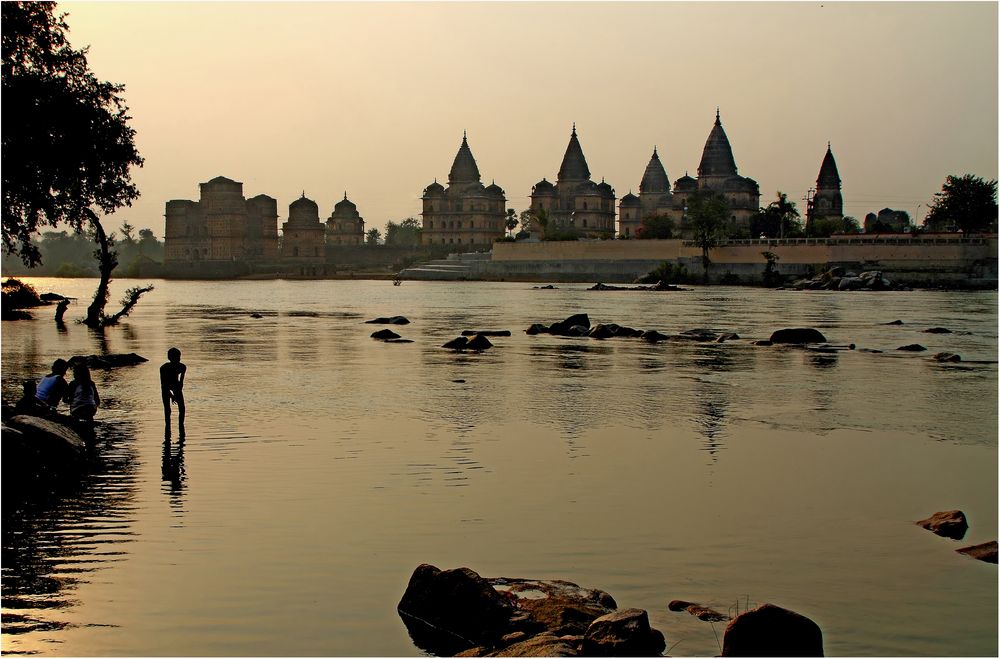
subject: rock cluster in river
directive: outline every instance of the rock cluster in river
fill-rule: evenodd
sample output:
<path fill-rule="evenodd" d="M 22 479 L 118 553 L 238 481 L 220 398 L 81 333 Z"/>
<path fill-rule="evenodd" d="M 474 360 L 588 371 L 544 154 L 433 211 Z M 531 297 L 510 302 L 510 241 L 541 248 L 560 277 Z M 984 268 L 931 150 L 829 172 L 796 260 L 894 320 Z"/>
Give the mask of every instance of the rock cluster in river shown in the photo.
<path fill-rule="evenodd" d="M 962 540 L 970 527 L 965 514 L 960 510 L 939 511 L 925 519 L 914 522 L 919 526 L 931 531 L 937 535 L 955 540 Z M 986 562 L 997 564 L 997 540 L 987 542 L 956 549 L 955 552 Z"/>
<path fill-rule="evenodd" d="M 567 581 L 496 578 L 485 579 L 469 568 L 442 570 L 424 563 L 416 568 L 396 609 L 417 646 L 427 652 L 445 656 L 652 656 L 661 654 L 666 645 L 662 633 L 650 627 L 647 613 L 640 609 L 619 609 L 614 599 L 606 592 L 582 587 Z"/>
<path fill-rule="evenodd" d="M 884 277 L 882 271 L 867 271 L 859 273 L 852 272 L 838 266 L 830 269 L 810 279 L 801 279 L 793 283 L 788 287 L 801 290 L 877 291 L 894 290 L 909 290 L 909 288 L 895 285 L 891 281 Z"/>

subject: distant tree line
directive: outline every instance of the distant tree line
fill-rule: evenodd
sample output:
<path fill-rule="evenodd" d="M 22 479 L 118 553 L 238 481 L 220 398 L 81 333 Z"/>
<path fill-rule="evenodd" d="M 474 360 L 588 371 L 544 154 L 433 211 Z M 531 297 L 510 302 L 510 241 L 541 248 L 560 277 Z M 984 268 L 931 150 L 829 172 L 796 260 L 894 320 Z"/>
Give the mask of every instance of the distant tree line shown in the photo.
<path fill-rule="evenodd" d="M 69 277 L 98 277 L 100 273 L 98 268 L 99 262 L 95 257 L 95 237 L 92 230 L 85 229 L 81 232 L 55 231 L 43 232 L 35 242 L 41 261 L 34 267 L 28 268 L 18 256 L 5 254 L 3 258 L 3 270 L 5 274 L 19 275 Z M 112 236 L 118 257 L 118 264 L 114 271 L 115 275 L 125 277 L 138 276 L 142 262 L 162 263 L 164 256 L 164 243 L 156 237 L 151 229 L 145 228 L 135 231 L 134 227 L 126 222 L 122 228 L 120 237 Z"/>

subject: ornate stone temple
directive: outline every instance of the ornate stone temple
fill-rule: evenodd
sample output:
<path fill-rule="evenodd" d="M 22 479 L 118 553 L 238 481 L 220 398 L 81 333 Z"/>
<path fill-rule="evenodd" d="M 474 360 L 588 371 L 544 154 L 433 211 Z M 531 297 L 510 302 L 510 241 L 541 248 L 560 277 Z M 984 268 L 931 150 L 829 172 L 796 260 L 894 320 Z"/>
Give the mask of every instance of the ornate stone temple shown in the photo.
<path fill-rule="evenodd" d="M 828 142 L 828 148 L 821 165 L 816 184 L 816 189 L 807 206 L 807 228 L 815 219 L 825 219 L 842 220 L 844 216 L 843 211 L 843 200 L 841 190 L 841 181 L 831 147 Z"/>
<path fill-rule="evenodd" d="M 721 123 L 720 114 L 717 109 L 716 119 L 704 147 L 696 179 L 687 174 L 676 180 L 671 193 L 667 175 L 655 147 L 640 184 L 640 194 L 623 197 L 619 209 L 620 235 L 634 237 L 636 231 L 645 217 L 666 216 L 673 220 L 679 234 L 688 238 L 691 232 L 686 216 L 689 196 L 697 192 L 714 192 L 726 199 L 728 206 L 729 222 L 725 232 L 730 235 L 748 234 L 750 218 L 759 210 L 760 193 L 757 181 L 739 175 L 730 143 Z"/>
<path fill-rule="evenodd" d="M 596 238 L 615 235 L 615 190 L 603 180 L 598 184 L 591 180 L 591 174 L 576 132 L 574 123 L 568 145 L 554 184 L 543 179 L 532 187 L 530 208 L 533 214 L 544 209 L 549 217 L 549 230 L 555 229 L 573 232 L 582 237 Z M 541 230 L 536 221 L 532 223 L 531 233 L 536 234 Z"/>
<path fill-rule="evenodd" d="M 313 200 L 306 198 L 304 194 L 289 205 L 288 219 L 282 226 L 281 256 L 282 260 L 299 268 L 301 274 L 322 274 L 321 267 L 325 260 L 325 228 L 319 218 L 318 205 Z M 320 266 L 320 271 L 314 272 L 309 269 L 310 266 Z"/>
<path fill-rule="evenodd" d="M 634 237 L 644 218 L 659 216 L 670 216 L 673 209 L 673 198 L 669 179 L 657 152 L 658 148 L 654 147 L 653 153 L 643 175 L 639 188 L 639 196 L 634 195 L 630 192 L 622 198 L 619 204 L 619 234 L 627 238 Z"/>
<path fill-rule="evenodd" d="M 691 186 L 690 177 L 686 175 L 675 183 L 673 206 L 675 219 L 680 221 L 681 233 L 688 233 L 684 211 L 687 206 L 687 199 L 694 192 L 713 192 L 719 194 L 727 201 L 729 212 L 729 225 L 726 230 L 729 235 L 748 234 L 750 218 L 759 211 L 760 193 L 758 183 L 751 178 L 739 176 L 730 143 L 721 123 L 720 113 L 717 109 L 716 120 L 704 147 L 695 186 Z"/>
<path fill-rule="evenodd" d="M 254 262 L 274 259 L 278 254 L 277 213 L 277 200 L 262 194 L 248 200 L 243 197 L 243 183 L 220 176 L 200 185 L 200 201 L 172 200 L 166 202 L 165 219 L 165 262 L 202 261 L 243 261 Z"/>
<path fill-rule="evenodd" d="M 344 198 L 335 205 L 332 213 L 326 222 L 326 243 L 332 245 L 363 245 L 365 237 L 364 221 L 357 209 L 356 205 L 348 199 L 345 191 Z"/>
<path fill-rule="evenodd" d="M 488 187 L 482 184 L 479 170 L 467 141 L 465 133 L 449 174 L 447 189 L 435 180 L 424 189 L 422 197 L 422 223 L 421 242 L 426 245 L 449 244 L 459 244 L 489 249 L 494 239 L 503 237 L 505 229 L 505 206 L 506 200 L 504 190 L 493 182 Z"/>

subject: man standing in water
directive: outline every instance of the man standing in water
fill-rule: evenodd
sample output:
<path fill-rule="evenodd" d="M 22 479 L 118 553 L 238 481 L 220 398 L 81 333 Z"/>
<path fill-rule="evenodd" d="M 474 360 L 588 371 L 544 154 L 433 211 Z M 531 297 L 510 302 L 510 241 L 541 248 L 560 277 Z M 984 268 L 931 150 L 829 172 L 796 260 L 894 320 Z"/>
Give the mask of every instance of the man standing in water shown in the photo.
<path fill-rule="evenodd" d="M 165 434 L 169 437 L 170 431 L 171 401 L 178 406 L 179 437 L 184 438 L 185 404 L 183 394 L 183 383 L 187 366 L 180 361 L 181 353 L 178 348 L 170 348 L 167 353 L 168 361 L 160 367 L 160 375 L 161 391 L 165 417 Z"/>

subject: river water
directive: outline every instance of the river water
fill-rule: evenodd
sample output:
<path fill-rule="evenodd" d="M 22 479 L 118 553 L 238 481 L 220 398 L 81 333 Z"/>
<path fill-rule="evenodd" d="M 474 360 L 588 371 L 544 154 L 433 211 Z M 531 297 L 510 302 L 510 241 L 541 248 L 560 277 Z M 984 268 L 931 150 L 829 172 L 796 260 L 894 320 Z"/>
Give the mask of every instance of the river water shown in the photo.
<path fill-rule="evenodd" d="M 583 284 L 536 291 L 531 284 L 356 281 L 159 282 L 123 324 L 98 335 L 73 322 L 58 330 L 45 308 L 33 320 L 2 323 L 3 399 L 16 399 L 20 378 L 43 375 L 54 358 L 109 352 L 139 352 L 149 363 L 94 373 L 103 400 L 95 467 L 81 483 L 25 502 L 5 491 L 3 506 L 3 652 L 51 655 L 420 655 L 394 610 L 412 570 L 423 561 L 444 568 L 467 566 L 486 576 L 564 579 L 611 592 L 620 606 L 646 608 L 674 656 L 717 655 L 724 626 L 666 610 L 670 599 L 687 599 L 728 611 L 766 601 L 801 612 L 822 626 L 827 655 L 997 655 L 997 567 L 955 554 L 956 547 L 997 539 L 997 292 L 802 292 L 716 287 L 671 293 L 587 291 Z M 743 340 L 718 344 L 576 339 L 522 333 L 531 322 L 552 323 L 581 311 L 593 320 L 670 333 L 701 327 L 737 332 Z M 181 348 L 188 369 L 186 441 L 165 446 L 157 370 L 170 346 Z M 832 342 L 885 351 L 824 354 L 749 344 L 777 328 L 815 326 Z M 962 542 L 939 538 L 911 522 L 956 507 L 968 515 L 970 531 Z M 438 347 L 465 329 L 510 329 L 484 354 L 457 354 Z M 66 318 L 82 317 L 94 280 L 27 279 L 38 289 L 78 297 Z M 413 343 L 387 344 L 372 340 L 366 319 L 405 314 L 413 323 L 394 329 Z M 939 350 L 960 353 L 963 364 L 938 364 L 926 357 Z M 921 342 L 929 353 L 900 353 L 895 347 Z M 111 300 L 138 282 L 117 280 Z M 936 325 L 952 334 L 923 333 Z"/>

